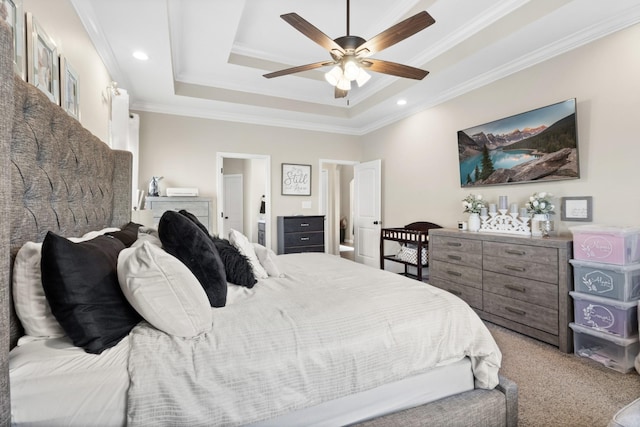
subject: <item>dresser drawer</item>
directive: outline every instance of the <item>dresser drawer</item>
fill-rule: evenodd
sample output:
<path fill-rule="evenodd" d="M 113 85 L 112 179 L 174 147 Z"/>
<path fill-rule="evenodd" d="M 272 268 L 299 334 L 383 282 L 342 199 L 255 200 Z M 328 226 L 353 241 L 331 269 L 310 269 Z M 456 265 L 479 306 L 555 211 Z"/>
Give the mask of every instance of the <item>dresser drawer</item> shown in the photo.
<path fill-rule="evenodd" d="M 186 201 L 182 202 L 178 201 L 160 201 L 158 202 L 152 202 L 152 208 L 154 217 L 160 218 L 164 212 L 168 210 L 176 211 L 185 210 L 199 217 L 209 217 L 209 206 L 208 202 Z"/>
<path fill-rule="evenodd" d="M 492 294 L 491 298 L 484 298 L 483 305 L 486 312 L 514 321 L 527 326 L 541 330 L 554 335 L 558 335 L 558 311 L 503 296 Z"/>
<path fill-rule="evenodd" d="M 483 271 L 483 290 L 490 293 L 528 302 L 537 305 L 556 310 L 558 309 L 558 285 L 530 280 L 488 271 Z"/>
<path fill-rule="evenodd" d="M 430 249 L 430 255 L 435 259 L 461 265 L 479 268 L 482 268 L 482 242 L 478 241 L 438 236 L 432 236 L 429 243 Z"/>
<path fill-rule="evenodd" d="M 284 236 L 284 242 L 286 247 L 302 246 L 319 245 L 324 245 L 324 233 L 320 232 L 299 232 L 297 233 L 286 233 Z"/>
<path fill-rule="evenodd" d="M 320 216 L 316 217 L 309 217 L 301 216 L 299 217 L 284 217 L 283 220 L 284 233 L 302 232 L 313 231 L 324 231 L 324 217 Z"/>
<path fill-rule="evenodd" d="M 447 291 L 457 296 L 466 302 L 470 306 L 479 310 L 483 310 L 483 301 L 482 290 L 459 284 L 430 276 L 429 283 L 434 286 Z"/>
<path fill-rule="evenodd" d="M 483 251 L 485 255 L 491 255 L 516 260 L 525 260 L 528 262 L 532 262 L 546 265 L 551 264 L 557 264 L 558 253 L 556 249 L 552 248 L 531 246 L 525 245 L 505 243 L 495 242 L 483 242 Z"/>
<path fill-rule="evenodd" d="M 431 261 L 429 271 L 430 277 L 437 277 L 448 281 L 475 288 L 482 289 L 482 270 L 478 268 L 461 265 L 445 262 L 436 259 Z"/>
<path fill-rule="evenodd" d="M 558 265 L 556 260 L 548 264 L 540 264 L 531 259 L 517 258 L 506 258 L 485 254 L 483 261 L 483 266 L 484 270 L 496 272 L 523 278 L 541 281 L 554 284 L 558 284 Z"/>

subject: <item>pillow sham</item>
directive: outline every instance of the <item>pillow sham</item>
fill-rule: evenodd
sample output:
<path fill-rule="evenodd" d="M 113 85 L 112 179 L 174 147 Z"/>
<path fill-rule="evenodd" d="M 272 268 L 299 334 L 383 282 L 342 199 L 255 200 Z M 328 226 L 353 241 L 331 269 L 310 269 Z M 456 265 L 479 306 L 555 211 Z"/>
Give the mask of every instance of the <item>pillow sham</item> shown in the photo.
<path fill-rule="evenodd" d="M 179 259 L 196 277 L 204 289 L 212 307 L 222 307 L 226 304 L 227 284 L 224 266 L 214 244 L 209 235 L 205 234 L 197 225 L 180 213 L 173 211 L 166 211 L 160 219 L 158 227 L 159 236 L 165 251 Z"/>
<path fill-rule="evenodd" d="M 127 224 L 118 231 L 108 232 L 105 234 L 114 237 L 118 239 L 123 243 L 125 247 L 129 247 L 137 240 L 138 236 L 138 230 L 142 225 L 132 222 L 130 222 Z"/>
<path fill-rule="evenodd" d="M 253 287 L 257 281 L 249 259 L 245 256 L 234 246 L 227 239 L 223 239 L 216 237 L 211 237 L 224 264 L 227 280 L 232 283 L 249 288 Z"/>
<path fill-rule="evenodd" d="M 145 320 L 158 329 L 175 336 L 184 337 L 191 337 L 211 329 L 212 312 L 207 295 L 197 279 L 182 262 L 159 247 L 145 240 L 138 246 L 122 250 L 118 257 L 117 271 L 119 283 L 127 300 Z"/>
<path fill-rule="evenodd" d="M 42 243 L 26 242 L 17 253 L 13 266 L 12 283 L 13 300 L 16 313 L 25 331 L 25 335 L 44 338 L 65 336 L 65 332 L 53 314 L 44 292 L 41 277 L 41 265 Z M 81 237 L 70 237 L 69 241 L 78 242 L 92 239 L 108 232 L 118 231 L 118 228 L 111 227 L 89 232 Z"/>
<path fill-rule="evenodd" d="M 99 236 L 91 240 L 76 243 L 48 231 L 43 243 L 41 264 L 43 288 L 53 314 L 76 346 L 84 348 L 86 352 L 98 354 L 117 344 L 142 319 L 127 301 L 120 288 L 117 276 L 117 258 L 124 245 L 120 240 L 110 236 Z"/>
<path fill-rule="evenodd" d="M 232 229 L 229 233 L 229 241 L 244 255 L 248 258 L 254 273 L 255 277 L 259 279 L 268 278 L 268 274 L 259 262 L 252 244 L 243 234 L 236 230 Z"/>
<path fill-rule="evenodd" d="M 276 263 L 275 259 L 276 255 L 274 251 L 264 246 L 257 243 L 253 243 L 254 250 L 259 261 L 267 273 L 271 277 L 284 277 Z"/>

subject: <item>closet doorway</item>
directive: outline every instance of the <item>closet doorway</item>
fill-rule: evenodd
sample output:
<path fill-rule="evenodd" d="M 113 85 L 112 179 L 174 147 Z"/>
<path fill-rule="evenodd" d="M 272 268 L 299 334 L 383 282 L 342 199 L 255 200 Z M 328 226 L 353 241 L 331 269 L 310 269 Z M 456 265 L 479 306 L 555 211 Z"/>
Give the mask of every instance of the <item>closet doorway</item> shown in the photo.
<path fill-rule="evenodd" d="M 216 156 L 217 176 L 216 228 L 219 236 L 228 239 L 228 231 L 225 226 L 225 209 L 229 208 L 228 202 L 232 202 L 233 209 L 242 211 L 234 214 L 234 217 L 241 217 L 243 234 L 252 242 L 258 242 L 258 222 L 264 222 L 265 228 L 265 246 L 270 247 L 271 241 L 271 172 L 270 168 L 271 160 L 269 155 L 240 153 L 219 152 Z M 236 192 L 232 191 L 226 183 L 234 180 L 242 183 L 242 200 L 238 201 Z M 261 204 L 263 197 L 266 202 L 264 212 L 261 212 Z M 227 213 L 232 214 L 231 210 Z"/>

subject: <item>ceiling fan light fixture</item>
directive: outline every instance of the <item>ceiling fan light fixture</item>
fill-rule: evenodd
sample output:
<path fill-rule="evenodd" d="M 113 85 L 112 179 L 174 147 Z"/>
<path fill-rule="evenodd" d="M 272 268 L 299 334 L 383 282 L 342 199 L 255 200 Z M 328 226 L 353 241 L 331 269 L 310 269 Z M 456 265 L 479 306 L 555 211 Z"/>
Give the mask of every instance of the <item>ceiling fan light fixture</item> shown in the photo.
<path fill-rule="evenodd" d="M 357 79 L 361 70 L 357 62 L 352 58 L 345 60 L 344 65 L 344 77 L 349 80 L 353 81 Z"/>
<path fill-rule="evenodd" d="M 336 86 L 337 88 L 342 90 L 347 91 L 351 90 L 351 81 L 343 77 L 338 82 Z"/>
<path fill-rule="evenodd" d="M 337 86 L 340 80 L 343 79 L 343 73 L 341 67 L 336 65 L 329 72 L 325 73 L 325 80 L 330 84 L 333 86 Z"/>
<path fill-rule="evenodd" d="M 359 70 L 358 78 L 357 76 L 356 81 L 358 85 L 358 87 L 362 87 L 366 82 L 368 82 L 371 77 L 372 76 L 363 69 L 361 67 Z"/>

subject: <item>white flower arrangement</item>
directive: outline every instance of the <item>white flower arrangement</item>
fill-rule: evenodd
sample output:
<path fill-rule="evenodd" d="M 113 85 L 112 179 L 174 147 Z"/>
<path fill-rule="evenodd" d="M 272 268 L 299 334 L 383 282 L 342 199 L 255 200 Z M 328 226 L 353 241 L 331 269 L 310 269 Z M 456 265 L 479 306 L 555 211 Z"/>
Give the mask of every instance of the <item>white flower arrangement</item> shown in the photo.
<path fill-rule="evenodd" d="M 554 214 L 555 206 L 551 203 L 552 194 L 547 192 L 541 192 L 539 193 L 535 193 L 531 196 L 526 204 L 526 208 L 530 214 Z"/>
<path fill-rule="evenodd" d="M 485 202 L 481 194 L 475 195 L 471 194 L 462 200 L 462 205 L 465 213 L 480 213 L 481 208 L 486 207 Z"/>

